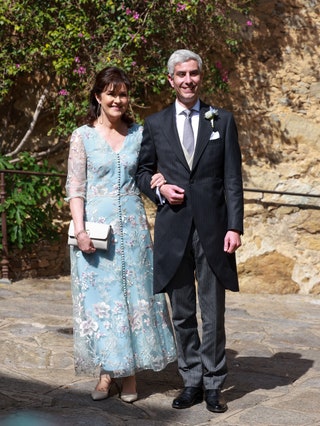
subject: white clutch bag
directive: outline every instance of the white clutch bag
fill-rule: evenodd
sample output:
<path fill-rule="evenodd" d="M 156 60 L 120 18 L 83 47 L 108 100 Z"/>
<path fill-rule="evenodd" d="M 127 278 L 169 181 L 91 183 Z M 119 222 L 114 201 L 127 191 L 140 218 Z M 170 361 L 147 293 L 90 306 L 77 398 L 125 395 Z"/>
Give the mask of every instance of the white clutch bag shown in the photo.
<path fill-rule="evenodd" d="M 89 236 L 92 241 L 95 248 L 100 249 L 106 250 L 108 249 L 111 232 L 111 225 L 107 224 L 92 222 L 85 222 L 85 229 Z M 70 245 L 77 246 L 78 244 L 74 231 L 74 223 L 72 219 L 69 226 L 68 235 L 68 244 Z"/>

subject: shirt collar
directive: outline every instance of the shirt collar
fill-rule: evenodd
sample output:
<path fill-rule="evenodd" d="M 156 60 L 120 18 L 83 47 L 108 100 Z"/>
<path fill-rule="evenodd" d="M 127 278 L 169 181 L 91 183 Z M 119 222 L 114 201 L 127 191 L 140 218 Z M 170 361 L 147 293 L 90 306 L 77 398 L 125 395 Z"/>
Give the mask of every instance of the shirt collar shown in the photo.
<path fill-rule="evenodd" d="M 182 113 L 187 108 L 183 107 L 176 99 L 175 104 L 176 114 L 178 115 Z M 200 100 L 198 99 L 196 103 L 191 109 L 199 113 L 200 109 Z"/>

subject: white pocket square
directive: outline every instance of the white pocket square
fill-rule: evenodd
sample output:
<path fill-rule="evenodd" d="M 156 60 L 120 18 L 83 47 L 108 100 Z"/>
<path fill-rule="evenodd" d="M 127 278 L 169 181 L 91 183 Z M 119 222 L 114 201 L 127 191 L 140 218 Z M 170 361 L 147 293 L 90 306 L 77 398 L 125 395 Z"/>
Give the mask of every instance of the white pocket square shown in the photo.
<path fill-rule="evenodd" d="M 211 135 L 210 136 L 210 140 L 214 140 L 220 138 L 220 134 L 219 131 L 213 131 Z"/>

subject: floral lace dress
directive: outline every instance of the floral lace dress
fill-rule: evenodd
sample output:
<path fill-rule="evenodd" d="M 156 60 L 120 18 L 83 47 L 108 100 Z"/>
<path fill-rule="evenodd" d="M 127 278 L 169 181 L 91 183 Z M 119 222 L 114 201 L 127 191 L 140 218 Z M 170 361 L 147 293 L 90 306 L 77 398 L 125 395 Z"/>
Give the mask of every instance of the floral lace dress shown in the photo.
<path fill-rule="evenodd" d="M 138 189 L 135 184 L 135 175 L 142 134 L 142 127 L 135 124 L 130 129 L 120 152 L 114 152 L 94 127 L 83 126 L 74 131 L 71 138 L 66 189 L 68 201 L 74 197 L 83 197 L 85 201 L 85 220 L 111 224 L 112 228 L 112 236 L 109 251 L 99 250 L 92 254 L 85 254 L 76 247 L 70 247 L 74 324 L 75 369 L 77 374 L 97 374 L 98 369 L 108 373 L 113 377 L 125 377 L 145 369 L 161 370 L 169 363 L 176 359 L 176 354 L 174 338 L 164 294 L 153 295 L 152 288 L 153 275 L 152 260 L 152 244 L 144 208 Z"/>

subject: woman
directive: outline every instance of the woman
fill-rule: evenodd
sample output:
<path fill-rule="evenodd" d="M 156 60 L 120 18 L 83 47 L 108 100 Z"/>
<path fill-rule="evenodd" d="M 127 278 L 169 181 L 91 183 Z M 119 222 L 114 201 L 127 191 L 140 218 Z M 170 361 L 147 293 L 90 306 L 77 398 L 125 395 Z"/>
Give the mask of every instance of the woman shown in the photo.
<path fill-rule="evenodd" d="M 121 400 L 133 403 L 138 397 L 136 387 L 135 373 L 145 369 L 160 370 L 176 359 L 175 345 L 165 298 L 161 295 L 152 296 L 152 245 L 144 208 L 138 189 L 135 184 L 135 176 L 142 135 L 142 127 L 134 123 L 128 112 L 130 83 L 125 73 L 116 67 L 107 67 L 97 74 L 94 86 L 90 95 L 90 108 L 87 124 L 75 130 L 71 137 L 66 189 L 78 245 L 70 248 L 74 319 L 75 359 L 76 373 L 95 374 L 100 367 L 100 380 L 91 395 L 94 400 L 107 399 L 113 378 L 122 378 Z M 96 249 L 84 228 L 84 221 L 112 224 L 111 243 L 107 251 Z M 156 174 L 152 181 L 152 186 L 164 184 L 162 174 Z"/>

